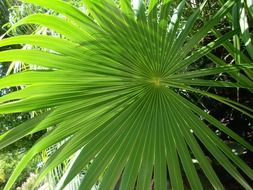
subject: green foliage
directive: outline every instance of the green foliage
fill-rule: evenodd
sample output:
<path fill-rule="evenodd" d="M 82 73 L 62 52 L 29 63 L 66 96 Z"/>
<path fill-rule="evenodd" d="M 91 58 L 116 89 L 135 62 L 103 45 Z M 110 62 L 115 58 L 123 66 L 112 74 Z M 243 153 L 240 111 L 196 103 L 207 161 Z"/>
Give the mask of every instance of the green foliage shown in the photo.
<path fill-rule="evenodd" d="M 11 175 L 16 166 L 29 148 L 32 147 L 35 142 L 41 135 L 42 134 L 35 134 L 26 137 L 0 150 L 0 189 L 3 189 L 8 179 Z M 0 116 L 0 134 L 2 134 L 11 129 L 24 122 L 29 118 L 30 118 L 30 115 L 26 113 L 15 113 L 17 114 L 1 115 Z M 36 156 L 30 163 L 28 166 L 22 173 L 17 180 L 15 184 L 15 187 L 20 186 L 30 174 L 30 172 L 35 172 L 37 169 L 37 165 L 40 160 L 40 156 Z"/>
<path fill-rule="evenodd" d="M 0 189 L 3 189 L 11 174 L 20 160 L 24 155 L 25 151 L 25 148 L 21 149 L 23 150 L 16 150 L 10 149 L 10 151 L 6 152 L 1 152 L 0 155 Z M 37 157 L 33 159 L 25 170 L 24 170 L 16 181 L 14 187 L 11 189 L 15 189 L 17 187 L 22 185 L 29 176 L 31 172 L 35 172 L 37 170 L 37 166 L 39 159 L 39 157 Z"/>
<path fill-rule="evenodd" d="M 15 0 L 1 0 L 0 3 L 0 37 L 6 30 L 5 31 L 4 26 L 7 22 L 8 24 L 9 18 L 9 8 L 13 7 L 12 6 L 17 4 L 17 1 Z"/>
<path fill-rule="evenodd" d="M 43 9 L 37 7 L 30 4 L 18 4 L 11 7 L 10 6 L 9 13 L 9 17 L 8 28 L 12 27 L 16 23 L 23 18 L 30 14 L 36 13 L 36 12 L 40 13 L 45 12 Z M 34 25 L 28 25 L 17 28 L 16 30 L 12 30 L 10 35 L 14 36 L 16 35 L 29 34 L 35 31 L 37 27 Z"/>
<path fill-rule="evenodd" d="M 32 158 L 45 149 L 65 140 L 64 144 L 48 159 L 37 179 L 38 185 L 46 175 L 78 151 L 79 153 L 60 181 L 56 189 L 61 189 L 88 166 L 79 188 L 83 190 L 90 189 L 99 182 L 99 188 L 107 190 L 119 185 L 121 189 L 150 189 L 151 184 L 157 190 L 165 190 L 168 184 L 173 189 L 186 189 L 188 183 L 191 189 L 203 189 L 203 180 L 199 176 L 201 171 L 214 189 L 225 189 L 203 149 L 203 146 L 223 168 L 245 189 L 252 189 L 243 176 L 253 179 L 253 170 L 235 154 L 231 150 L 208 126 L 212 125 L 252 152 L 252 145 L 211 116 L 184 94 L 189 94 L 201 97 L 207 97 L 231 107 L 252 118 L 253 109 L 206 90 L 214 88 L 243 88 L 252 91 L 252 82 L 247 74 L 252 72 L 252 62 L 229 65 L 210 52 L 223 45 L 230 48 L 229 41 L 233 36 L 238 34 L 238 30 L 232 30 L 222 35 L 216 31 L 217 39 L 201 47 L 199 43 L 211 31 L 215 32 L 215 26 L 230 12 L 237 1 L 229 0 L 208 20 L 197 28 L 195 24 L 201 17 L 202 11 L 205 7 L 206 1 L 198 7 L 185 19 L 186 1 L 155 0 L 147 1 L 140 1 L 132 7 L 131 2 L 127 0 L 83 0 L 86 11 L 81 11 L 65 1 L 23 0 L 24 2 L 31 3 L 51 9 L 60 14 L 32 14 L 16 23 L 15 27 L 30 24 L 34 24 L 45 27 L 60 34 L 63 38 L 47 35 L 24 35 L 0 40 L 0 46 L 19 44 L 29 44 L 40 48 L 27 50 L 23 49 L 8 50 L 0 52 L 0 62 L 21 61 L 27 64 L 39 66 L 34 68 L 2 78 L 0 82 L 0 88 L 22 86 L 19 90 L 0 97 L 0 114 L 7 114 L 47 109 L 47 111 L 8 131 L 0 136 L 0 149 L 5 147 L 28 135 L 50 128 L 26 154 L 20 162 L 6 185 L 5 190 L 10 188 Z M 213 66 L 202 69 L 194 66 L 198 60 L 206 56 L 213 61 Z M 232 81 L 211 80 L 206 77 L 225 73 L 231 76 Z"/>
<path fill-rule="evenodd" d="M 2 27 L 7 21 L 8 23 L 8 15 L 9 15 L 8 11 L 8 7 L 9 7 L 6 1 L 4 0 L 2 1 L 0 1 L 0 34 L 1 36 L 4 32 Z"/>

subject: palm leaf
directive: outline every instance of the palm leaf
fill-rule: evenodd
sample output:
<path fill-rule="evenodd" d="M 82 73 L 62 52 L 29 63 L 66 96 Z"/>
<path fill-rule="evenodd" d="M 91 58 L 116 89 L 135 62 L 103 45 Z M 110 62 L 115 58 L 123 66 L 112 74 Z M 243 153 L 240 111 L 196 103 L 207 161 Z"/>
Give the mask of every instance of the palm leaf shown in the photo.
<path fill-rule="evenodd" d="M 24 2 L 33 3 L 53 10 L 61 15 L 34 14 L 23 19 L 15 25 L 35 24 L 46 27 L 62 35 L 62 38 L 42 35 L 26 35 L 9 38 L 0 41 L 0 47 L 15 44 L 29 44 L 40 48 L 30 50 L 14 49 L 0 52 L 0 62 L 22 61 L 28 64 L 42 66 L 43 69 L 33 69 L 1 78 L 0 88 L 22 86 L 23 88 L 0 98 L 0 112 L 5 114 L 50 108 L 50 110 L 0 136 L 0 144 L 1 148 L 25 136 L 47 128 L 51 128 L 28 152 L 19 163 L 4 189 L 9 190 L 21 172 L 34 156 L 49 147 L 65 139 L 65 143 L 48 159 L 38 178 L 37 184 L 51 171 L 77 152 L 75 159 L 64 175 L 57 188 L 61 189 L 88 166 L 79 189 L 91 189 L 99 180 L 99 189 L 112 189 L 119 183 L 121 189 L 149 189 L 154 181 L 154 188 L 159 190 L 166 189 L 168 185 L 175 189 L 184 189 L 187 181 L 192 189 L 203 189 L 198 170 L 192 159 L 198 159 L 199 166 L 215 189 L 225 189 L 201 147 L 203 144 L 222 167 L 246 189 L 252 189 L 241 173 L 242 172 L 252 179 L 253 171 L 220 140 L 208 127 L 210 123 L 252 151 L 253 147 L 232 131 L 184 97 L 178 92 L 182 90 L 210 97 L 234 108 L 251 117 L 253 110 L 223 97 L 201 90 L 198 86 L 230 87 L 252 89 L 249 83 L 218 81 L 207 81 L 203 77 L 223 72 L 231 73 L 251 69 L 252 65 L 225 66 L 220 59 L 214 59 L 217 67 L 191 71 L 187 68 L 232 37 L 237 31 L 228 33 L 200 49 L 196 49 L 196 45 L 231 9 L 236 1 L 230 0 L 197 32 L 193 32 L 194 22 L 198 19 L 206 1 L 192 13 L 185 25 L 182 24 L 185 1 L 178 3 L 171 1 L 139 1 L 133 9 L 130 1 L 124 0 L 115 2 L 111 0 L 84 0 L 84 4 L 87 9 L 84 13 L 64 1 L 24 0 Z"/>

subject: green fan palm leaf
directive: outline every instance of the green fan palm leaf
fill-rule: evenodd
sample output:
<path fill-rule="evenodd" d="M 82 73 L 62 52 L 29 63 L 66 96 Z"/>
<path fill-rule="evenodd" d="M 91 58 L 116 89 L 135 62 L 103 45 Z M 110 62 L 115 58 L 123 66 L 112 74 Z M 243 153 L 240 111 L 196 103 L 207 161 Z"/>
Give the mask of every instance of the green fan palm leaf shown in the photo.
<path fill-rule="evenodd" d="M 61 15 L 34 14 L 23 19 L 15 25 L 36 24 L 60 34 L 61 38 L 44 35 L 23 35 L 0 40 L 0 47 L 16 44 L 29 44 L 35 47 L 31 50 L 15 49 L 0 52 L 0 62 L 21 61 L 29 65 L 41 66 L 37 69 L 27 66 L 27 70 L 0 79 L 0 88 L 21 86 L 22 88 L 0 98 L 0 113 L 11 113 L 47 109 L 45 112 L 0 136 L 0 149 L 27 135 L 50 128 L 27 153 L 20 162 L 6 185 L 5 190 L 10 189 L 15 180 L 34 156 L 49 147 L 65 139 L 66 141 L 46 162 L 38 177 L 38 185 L 47 174 L 60 164 L 72 156 L 75 152 L 80 151 L 57 188 L 61 189 L 66 185 L 88 165 L 88 169 L 78 189 L 90 189 L 100 180 L 99 189 L 112 189 L 118 184 L 121 189 L 148 189 L 153 185 L 156 190 L 167 189 L 169 185 L 173 189 L 184 189 L 187 181 L 192 189 L 204 189 L 199 175 L 199 170 L 191 159 L 196 159 L 200 168 L 215 189 L 225 189 L 201 147 L 204 146 L 227 172 L 232 176 L 246 189 L 252 189 L 241 173 L 242 172 L 252 179 L 253 171 L 220 140 L 207 125 L 211 124 L 222 131 L 251 151 L 253 147 L 242 138 L 183 96 L 179 91 L 185 91 L 212 98 L 242 112 L 251 118 L 253 110 L 236 102 L 205 91 L 199 87 L 245 88 L 252 91 L 251 82 L 243 82 L 234 75 L 235 82 L 205 80 L 204 77 L 221 73 L 230 73 L 253 69 L 251 64 L 225 65 L 219 58 L 215 61 L 216 67 L 203 69 L 187 70 L 197 60 L 211 52 L 232 37 L 237 31 L 230 32 L 200 49 L 196 49 L 198 43 L 231 9 L 236 1 L 230 0 L 201 28 L 197 32 L 193 32 L 193 27 L 207 1 L 194 11 L 185 23 L 182 22 L 185 8 L 185 0 L 178 3 L 174 1 L 136 1 L 135 7 L 130 0 L 121 0 L 117 2 L 110 0 L 83 0 L 87 12 L 84 13 L 64 1 L 24 0 L 24 2 L 33 3 L 53 10 Z"/>

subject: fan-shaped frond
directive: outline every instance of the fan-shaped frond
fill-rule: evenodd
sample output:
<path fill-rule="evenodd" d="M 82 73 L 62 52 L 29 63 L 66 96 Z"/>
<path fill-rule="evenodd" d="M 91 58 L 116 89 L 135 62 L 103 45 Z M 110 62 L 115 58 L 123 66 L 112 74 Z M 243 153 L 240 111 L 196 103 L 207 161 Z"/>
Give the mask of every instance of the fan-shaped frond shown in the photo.
<path fill-rule="evenodd" d="M 210 52 L 232 37 L 237 31 L 230 32 L 201 48 L 196 50 L 197 45 L 232 7 L 236 1 L 230 0 L 207 22 L 197 32 L 193 32 L 193 27 L 205 5 L 206 1 L 198 8 L 196 8 L 186 22 L 182 22 L 185 8 L 185 0 L 180 2 L 165 0 L 136 1 L 134 6 L 130 0 L 83 0 L 86 10 L 85 14 L 62 0 L 47 1 L 43 0 L 23 0 L 24 2 L 33 3 L 53 10 L 60 15 L 33 14 L 17 22 L 16 27 L 26 24 L 36 24 L 45 27 L 62 35 L 62 38 L 43 35 L 24 35 L 0 40 L 0 46 L 19 44 L 28 44 L 38 47 L 31 50 L 14 49 L 0 52 L 0 62 L 21 61 L 28 64 L 41 66 L 45 69 L 35 70 L 31 69 L 0 79 L 0 88 L 19 86 L 24 88 L 0 98 L 0 112 L 5 114 L 50 108 L 50 110 L 0 136 L 0 149 L 25 136 L 50 127 L 52 128 L 33 146 L 20 162 L 4 189 L 10 189 L 15 180 L 32 158 L 43 150 L 58 142 L 67 139 L 65 143 L 48 159 L 38 178 L 38 183 L 52 170 L 76 152 L 80 152 L 64 177 L 59 190 L 65 186 L 88 165 L 88 169 L 79 188 L 83 190 L 90 189 L 101 179 L 99 187 L 105 190 L 112 189 L 118 184 L 122 190 L 136 189 L 147 190 L 154 184 L 155 190 L 164 190 L 169 186 L 173 189 L 185 189 L 185 183 L 189 183 L 191 189 L 203 189 L 197 168 L 200 168 L 215 189 L 224 189 L 222 184 L 203 150 L 203 146 L 210 152 L 220 165 L 246 189 L 251 189 L 241 172 L 253 180 L 253 171 L 220 140 L 207 125 L 211 124 L 237 141 L 251 151 L 253 147 L 236 134 L 182 95 L 182 90 L 211 98 L 228 105 L 252 118 L 253 110 L 226 98 L 205 91 L 198 87 L 215 87 L 244 88 L 252 90 L 252 82 L 245 77 L 235 78 L 236 82 L 206 80 L 204 77 L 224 72 L 229 74 L 253 68 L 251 64 L 232 66 L 223 64 L 221 59 L 216 60 Z M 205 55 L 212 57 L 217 67 L 191 70 L 187 68 Z M 191 160 L 196 158 L 198 167 Z"/>

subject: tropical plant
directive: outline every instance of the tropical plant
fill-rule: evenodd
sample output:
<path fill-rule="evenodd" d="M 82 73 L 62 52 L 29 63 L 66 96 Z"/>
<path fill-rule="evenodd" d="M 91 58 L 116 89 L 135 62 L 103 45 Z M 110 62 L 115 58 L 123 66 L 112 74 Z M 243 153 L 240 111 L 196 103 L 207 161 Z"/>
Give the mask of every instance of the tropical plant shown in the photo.
<path fill-rule="evenodd" d="M 224 188 L 203 149 L 211 153 L 220 165 L 246 189 L 252 189 L 243 176 L 244 174 L 253 180 L 253 170 L 236 155 L 217 136 L 209 127 L 211 125 L 228 135 L 250 151 L 253 151 L 253 146 L 199 107 L 184 94 L 188 93 L 208 97 L 231 107 L 252 118 L 252 109 L 228 99 L 209 92 L 204 88 L 244 88 L 252 91 L 252 81 L 242 73 L 239 78 L 237 74 L 241 70 L 251 73 L 252 64 L 248 63 L 232 65 L 225 65 L 218 57 L 213 57 L 215 67 L 200 69 L 191 66 L 205 55 L 212 56 L 211 51 L 231 39 L 238 31 L 234 30 L 223 35 L 201 48 L 198 44 L 219 22 L 232 8 L 237 1 L 228 0 L 212 18 L 196 31 L 193 27 L 207 1 L 196 8 L 186 21 L 182 19 L 186 1 L 154 0 L 147 1 L 113 0 L 83 0 L 87 12 L 83 12 L 62 0 L 47 1 L 41 0 L 22 0 L 28 3 L 33 3 L 53 10 L 60 15 L 33 14 L 18 22 L 15 27 L 27 24 L 35 24 L 46 27 L 64 36 L 63 38 L 44 35 L 23 35 L 0 40 L 0 46 L 19 44 L 29 44 L 42 48 L 29 50 L 23 49 L 8 50 L 0 52 L 0 62 L 21 61 L 27 64 L 41 66 L 35 70 L 31 69 L 1 78 L 0 87 L 21 86 L 20 90 L 0 97 L 0 112 L 4 114 L 37 110 L 48 110 L 0 136 L 0 148 L 5 147 L 23 137 L 48 128 L 51 129 L 30 149 L 17 166 L 4 189 L 9 190 L 18 176 L 33 157 L 45 149 L 65 139 L 66 141 L 47 161 L 37 179 L 37 185 L 51 171 L 78 151 L 80 151 L 61 180 L 56 189 L 61 189 L 66 185 L 88 165 L 88 169 L 79 187 L 80 190 L 91 189 L 99 180 L 99 189 L 113 189 L 118 183 L 121 189 L 149 189 L 152 185 L 157 190 L 167 189 L 167 185 L 176 190 L 185 189 L 188 183 L 192 189 L 204 189 L 198 173 L 200 168 L 212 186 L 219 190 Z M 236 81 L 209 80 L 205 77 L 227 72 Z"/>
<path fill-rule="evenodd" d="M 0 2 L 0 36 L 3 32 L 3 31 L 2 27 L 4 23 L 5 24 L 7 22 L 8 18 L 8 10 L 9 6 L 8 1 L 4 1 L 6 0 Z"/>
<path fill-rule="evenodd" d="M 0 152 L 0 189 L 3 189 L 7 181 L 15 167 L 18 163 L 24 154 L 26 149 L 25 145 L 23 149 L 24 150 L 13 150 L 13 147 L 9 147 L 10 150 L 7 152 Z M 39 161 L 39 156 L 36 156 L 30 163 L 28 167 L 26 167 L 26 168 L 17 179 L 13 188 L 11 189 L 16 189 L 17 187 L 22 185 L 26 180 L 29 176 L 31 172 L 35 172 L 37 167 L 38 159 Z"/>
<path fill-rule="evenodd" d="M 233 7 L 232 11 L 227 14 L 227 16 L 229 19 L 229 23 L 235 31 L 236 30 L 240 31 L 240 33 L 233 36 L 233 43 L 228 42 L 224 43 L 224 46 L 227 50 L 234 58 L 234 62 L 239 64 L 244 63 L 251 63 L 253 59 L 253 44 L 251 39 L 250 28 L 250 24 L 253 20 L 253 10 L 252 8 L 253 2 L 248 0 L 245 1 L 241 0 L 242 1 L 237 1 Z M 251 71 L 246 71 L 246 73 L 251 80 L 253 80 L 253 72 Z M 220 0 L 220 4 L 224 5 L 225 4 L 225 0 Z M 216 31 L 213 32 L 217 35 L 215 36 L 220 36 L 220 32 Z M 244 52 L 244 49 L 245 49 L 247 53 L 242 52 L 242 49 Z M 243 43 L 245 47 L 245 48 L 240 47 L 242 46 Z"/>

